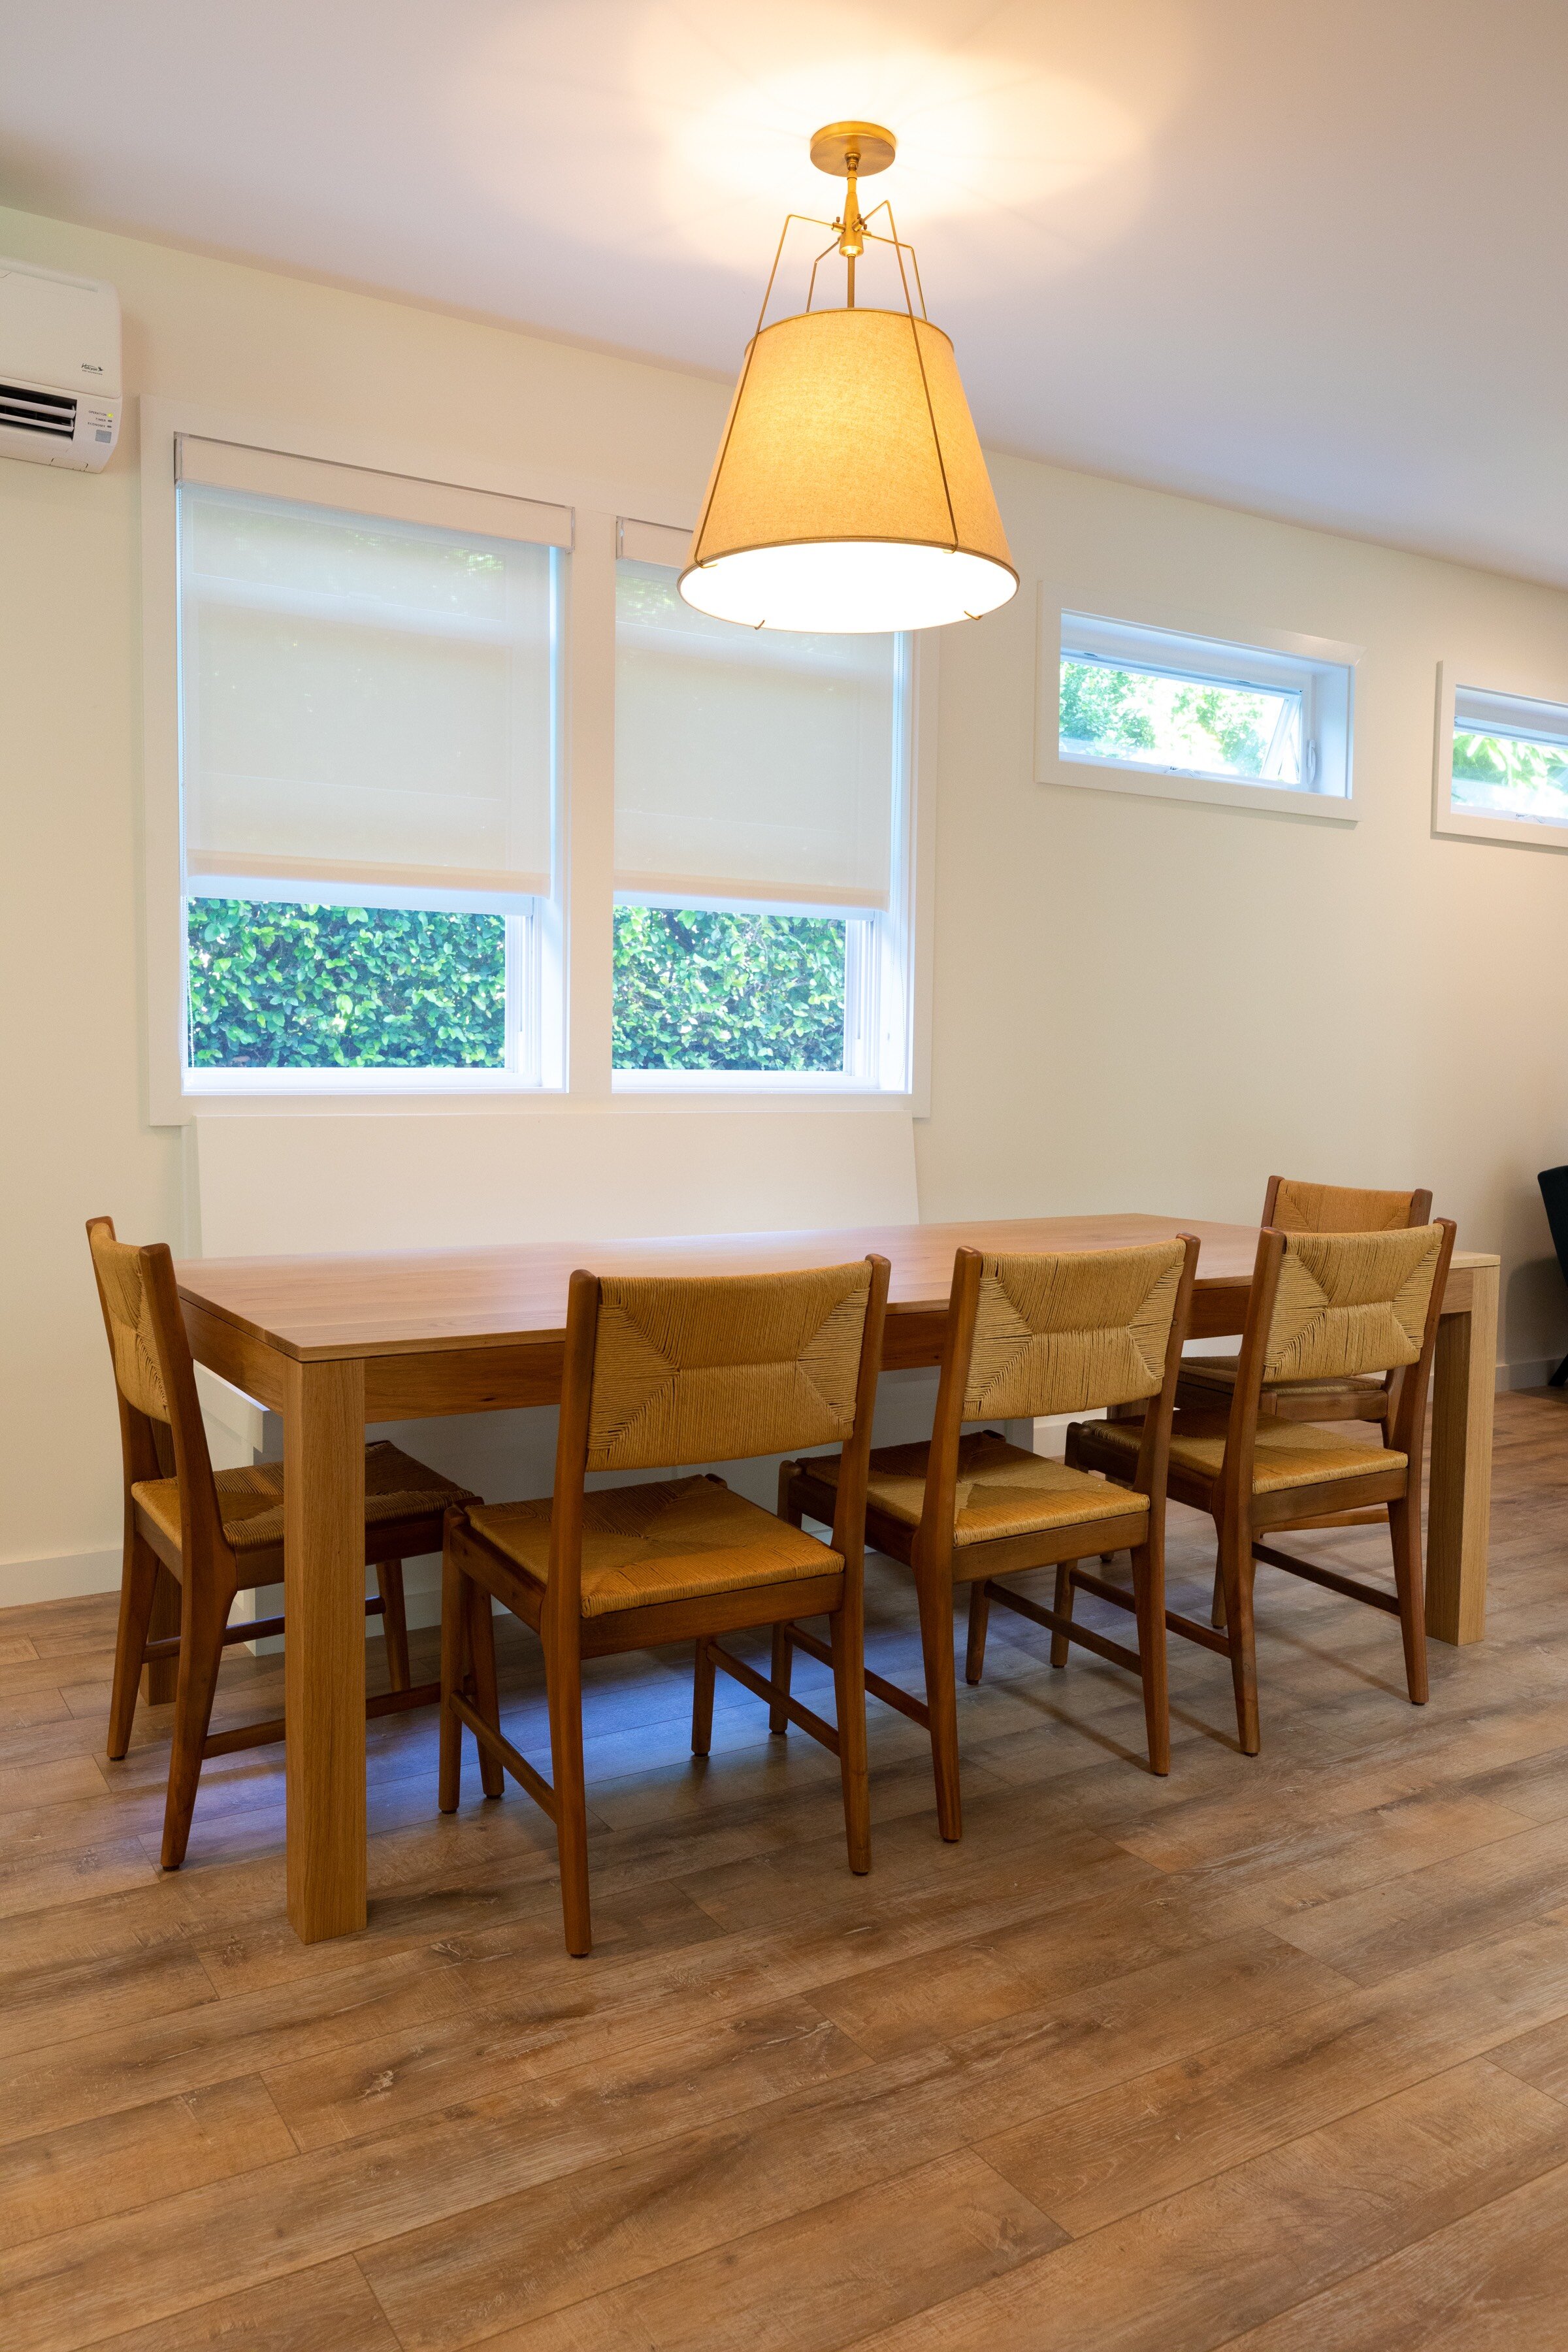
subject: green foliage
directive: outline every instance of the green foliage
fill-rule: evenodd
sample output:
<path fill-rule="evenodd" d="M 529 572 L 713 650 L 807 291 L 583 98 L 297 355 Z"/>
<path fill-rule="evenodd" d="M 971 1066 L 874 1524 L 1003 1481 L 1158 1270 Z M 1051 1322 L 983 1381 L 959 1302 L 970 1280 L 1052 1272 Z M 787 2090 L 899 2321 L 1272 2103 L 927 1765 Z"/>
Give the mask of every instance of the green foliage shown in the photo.
<path fill-rule="evenodd" d="M 192 1065 L 213 1068 L 442 1067 L 500 1068 L 505 1063 L 506 945 L 504 919 L 497 915 L 354 908 L 202 898 L 190 901 L 187 922 Z"/>
<path fill-rule="evenodd" d="M 1562 746 L 1523 739 L 1456 730 L 1453 761 L 1454 802 L 1462 808 L 1516 815 L 1546 822 L 1568 822 L 1568 751 Z"/>
<path fill-rule="evenodd" d="M 617 907 L 615 917 L 614 1066 L 626 1070 L 834 1071 L 843 1068 L 847 927 L 842 919 Z"/>
<path fill-rule="evenodd" d="M 1064 656 L 1061 664 L 1059 726 L 1061 740 L 1081 745 L 1097 755 L 1261 778 L 1282 703 L 1279 695 L 1163 677 Z M 1276 780 L 1295 782 L 1295 772 Z"/>

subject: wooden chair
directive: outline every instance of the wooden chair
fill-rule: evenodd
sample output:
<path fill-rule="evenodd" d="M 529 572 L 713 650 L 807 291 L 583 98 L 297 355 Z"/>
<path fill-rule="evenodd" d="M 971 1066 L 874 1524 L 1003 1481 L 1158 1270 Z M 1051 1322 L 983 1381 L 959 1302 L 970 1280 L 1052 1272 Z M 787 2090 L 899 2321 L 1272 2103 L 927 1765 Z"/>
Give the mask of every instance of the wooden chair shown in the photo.
<path fill-rule="evenodd" d="M 876 1256 L 848 1265 L 755 1276 L 600 1279 L 581 1270 L 571 1276 L 553 1496 L 448 1512 L 445 1549 L 439 1808 L 458 1806 L 462 1726 L 475 1734 L 484 1793 L 500 1795 L 503 1766 L 556 1823 L 566 1949 L 578 1957 L 591 1950 L 581 1691 L 582 1659 L 684 1641 L 695 1643 L 692 1752 L 709 1753 L 716 1668 L 724 1670 L 839 1756 L 850 1868 L 869 1869 L 868 1790 L 864 1709 L 862 1577 L 865 1479 L 889 1279 L 888 1260 Z M 742 1497 L 712 1474 L 584 1492 L 584 1475 L 764 1455 L 837 1439 L 847 1460 L 828 1548 Z M 719 1644 L 719 1634 L 822 1613 L 829 1620 L 837 1727 L 800 1706 Z M 547 1782 L 500 1733 L 490 1599 L 493 1595 L 540 1636 L 543 1651 L 553 1779 Z"/>
<path fill-rule="evenodd" d="M 1451 1221 L 1368 1234 L 1261 1233 L 1229 1413 L 1177 1411 L 1169 1444 L 1170 1496 L 1213 1516 L 1226 1620 L 1223 1633 L 1171 1616 L 1172 1627 L 1230 1657 L 1241 1748 L 1251 1755 L 1260 1748 L 1252 1609 L 1255 1565 L 1259 1560 L 1400 1617 L 1409 1698 L 1419 1705 L 1427 1699 L 1420 1523 L 1425 1412 L 1440 1307 L 1456 1229 Z M 1263 1538 L 1284 1528 L 1373 1504 L 1387 1507 L 1396 1591 L 1393 1594 L 1274 1548 Z M 1272 1384 L 1363 1379 L 1399 1370 L 1392 1423 L 1374 1443 L 1260 1412 L 1263 1394 Z M 1142 1455 L 1139 1426 L 1111 1420 L 1069 1426 L 1068 1461 L 1128 1484 Z"/>
<path fill-rule="evenodd" d="M 1564 1279 L 1568 1282 L 1568 1167 L 1560 1167 L 1539 1172 L 1538 1181 L 1554 1248 Z M 1568 1356 L 1564 1356 L 1549 1377 L 1548 1385 L 1555 1387 L 1568 1386 Z"/>
<path fill-rule="evenodd" d="M 1199 1245 L 1184 1236 L 1151 1245 L 1100 1252 L 995 1256 L 961 1248 L 955 1258 L 931 1440 L 873 1453 L 867 1487 L 867 1541 L 913 1571 L 920 1613 L 926 1696 L 923 1702 L 868 1671 L 868 1690 L 929 1730 L 942 1837 L 956 1841 L 962 1830 L 952 1620 L 955 1585 L 970 1586 L 967 1680 L 981 1680 L 989 1603 L 994 1601 L 1052 1631 L 1051 1664 L 1062 1666 L 1072 1640 L 1140 1675 L 1151 1769 L 1161 1775 L 1170 1769 L 1163 1585 L 1164 1458 Z M 965 1421 L 1031 1417 L 1152 1398 L 1140 1431 L 1131 1493 L 1011 1444 L 994 1429 L 963 1434 Z M 795 1524 L 835 1516 L 841 1480 L 854 1470 L 844 1455 L 784 1462 L 781 1470 L 779 1514 Z M 1136 1614 L 1137 1653 L 1071 1621 L 1075 1583 Z M 793 1623 L 780 1622 L 773 1636 L 773 1683 L 787 1694 L 793 1649 L 822 1657 L 821 1644 Z M 1078 1566 L 1082 1554 L 1131 1549 L 1134 1586 L 1131 1596 Z M 1055 1565 L 1055 1608 L 1048 1609 L 997 1580 Z M 776 1702 L 772 1727 L 784 1730 L 786 1710 Z"/>
<path fill-rule="evenodd" d="M 163 1244 L 139 1248 L 117 1242 L 111 1219 L 99 1216 L 87 1228 L 118 1391 L 124 1482 L 124 1556 L 107 1752 L 117 1760 L 128 1750 L 142 1667 L 156 1658 L 178 1657 L 173 1738 L 162 1851 L 163 1867 L 178 1868 L 185 1855 L 203 1759 L 283 1738 L 280 1717 L 214 1735 L 208 1728 L 224 1647 L 286 1631 L 282 1616 L 226 1626 L 236 1593 L 283 1580 L 283 1473 L 277 1462 L 213 1473 L 170 1251 Z M 401 1561 L 440 1549 L 444 1511 L 471 1494 L 383 1441 L 365 1447 L 366 1562 L 375 1566 L 379 1591 L 366 1614 L 384 1614 L 391 1692 L 368 1702 L 372 1716 L 432 1702 L 439 1685 L 411 1686 Z M 176 1580 L 180 1591 L 179 1636 L 149 1641 L 149 1625 L 161 1568 Z"/>
<path fill-rule="evenodd" d="M 1326 1185 L 1272 1176 L 1268 1182 L 1261 1225 L 1289 1233 L 1374 1233 L 1425 1225 L 1432 1213 L 1430 1191 L 1386 1192 Z M 1383 1379 L 1325 1379 L 1319 1381 L 1266 1385 L 1259 1405 L 1260 1415 L 1297 1422 L 1326 1422 L 1354 1418 L 1388 1424 L 1397 1374 L 1391 1373 Z M 1227 1411 L 1237 1379 L 1237 1357 L 1190 1357 L 1184 1360 L 1177 1397 L 1178 1409 Z"/>

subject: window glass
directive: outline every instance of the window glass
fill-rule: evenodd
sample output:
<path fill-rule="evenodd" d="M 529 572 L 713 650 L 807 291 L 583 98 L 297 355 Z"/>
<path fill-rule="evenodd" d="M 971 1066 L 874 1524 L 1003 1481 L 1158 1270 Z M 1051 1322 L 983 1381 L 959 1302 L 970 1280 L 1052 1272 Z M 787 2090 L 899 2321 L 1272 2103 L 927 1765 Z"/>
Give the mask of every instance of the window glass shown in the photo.
<path fill-rule="evenodd" d="M 1268 691 L 1064 655 L 1061 665 L 1060 740 L 1063 756 L 1089 756 L 1297 785 L 1300 782 L 1301 698 L 1298 690 Z"/>
<path fill-rule="evenodd" d="M 1538 824 L 1568 825 L 1568 711 L 1518 699 L 1510 709 L 1501 697 L 1468 695 L 1462 689 L 1457 694 L 1450 804 L 1454 810 L 1484 816 L 1519 819 Z"/>
<path fill-rule="evenodd" d="M 622 904 L 615 913 L 614 1066 L 623 1070 L 843 1073 L 846 1066 L 846 974 L 848 924 L 841 919 Z"/>
<path fill-rule="evenodd" d="M 504 1068 L 507 1061 L 507 919 L 491 915 L 198 898 L 188 908 L 191 1066 L 200 1069 Z"/>

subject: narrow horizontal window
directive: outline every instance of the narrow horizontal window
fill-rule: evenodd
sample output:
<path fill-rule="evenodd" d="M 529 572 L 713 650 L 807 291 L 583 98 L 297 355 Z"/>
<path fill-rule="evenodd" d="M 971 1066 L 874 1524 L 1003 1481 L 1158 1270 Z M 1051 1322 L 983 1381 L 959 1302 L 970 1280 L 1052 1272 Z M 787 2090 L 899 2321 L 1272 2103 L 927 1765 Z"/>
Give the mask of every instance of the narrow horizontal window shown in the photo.
<path fill-rule="evenodd" d="M 1097 781 L 1077 771 L 1107 771 L 1104 782 L 1145 772 L 1151 779 L 1175 779 L 1219 790 L 1183 792 L 1177 796 L 1239 799 L 1273 794 L 1325 801 L 1349 798 L 1351 664 L 1197 636 L 1065 610 L 1061 614 L 1055 734 L 1062 781 Z"/>

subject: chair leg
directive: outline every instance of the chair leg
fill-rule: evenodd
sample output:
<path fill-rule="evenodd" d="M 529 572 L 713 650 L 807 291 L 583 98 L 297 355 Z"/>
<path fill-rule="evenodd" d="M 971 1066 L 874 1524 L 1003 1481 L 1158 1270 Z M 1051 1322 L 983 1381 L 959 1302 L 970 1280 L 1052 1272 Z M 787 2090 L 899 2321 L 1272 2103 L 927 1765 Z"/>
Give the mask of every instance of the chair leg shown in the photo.
<path fill-rule="evenodd" d="M 965 1668 L 966 1683 L 976 1686 L 982 1680 L 988 1628 L 990 1599 L 988 1580 L 976 1579 L 970 1586 Z"/>
<path fill-rule="evenodd" d="M 1150 1769 L 1156 1776 L 1168 1776 L 1170 1764 L 1168 1672 L 1163 1550 L 1151 1544 L 1131 1550 L 1136 1622 Z"/>
<path fill-rule="evenodd" d="M 181 1636 L 183 1606 L 181 1584 L 161 1562 L 157 1570 L 155 1594 L 148 1627 L 148 1638 L 152 1641 Z M 173 1704 L 176 1695 L 178 1680 L 178 1657 L 173 1654 L 145 1663 L 142 1672 L 142 1697 L 150 1706 Z"/>
<path fill-rule="evenodd" d="M 694 1755 L 706 1759 L 710 1751 L 716 1669 L 708 1651 L 706 1637 L 700 1637 L 694 1645 L 694 1671 L 691 1750 Z M 774 1650 L 777 1654 L 778 1631 L 774 1628 Z"/>
<path fill-rule="evenodd" d="M 203 1589 L 187 1569 L 169 1776 L 161 1856 L 162 1868 L 176 1870 L 184 1860 L 223 1649 L 222 1638 L 234 1592 Z"/>
<path fill-rule="evenodd" d="M 1226 1599 L 1227 1633 L 1240 1747 L 1244 1754 L 1256 1755 L 1260 1748 L 1252 1595 L 1254 1566 L 1247 1528 L 1221 1528 L 1219 1555 Z"/>
<path fill-rule="evenodd" d="M 401 1560 L 386 1560 L 376 1564 L 375 1571 L 378 1593 L 384 1604 L 382 1620 L 390 1686 L 394 1692 L 406 1691 L 411 1685 L 403 1567 Z"/>
<path fill-rule="evenodd" d="M 150 1621 L 162 1563 L 141 1537 L 132 1532 L 127 1538 L 121 1589 L 110 1701 L 107 1755 L 115 1761 L 123 1759 L 129 1748 Z"/>
<path fill-rule="evenodd" d="M 787 1625 L 774 1624 L 772 1636 L 770 1677 L 780 1696 L 770 1703 L 769 1718 L 770 1732 L 787 1736 L 788 1717 L 782 1701 L 790 1696 L 793 1674 L 794 1647 Z"/>
<path fill-rule="evenodd" d="M 1057 1568 L 1053 1607 L 1055 1613 L 1070 1620 L 1073 1614 L 1075 1595 L 1072 1572 L 1077 1561 L 1062 1561 Z M 1069 1636 L 1053 1629 L 1049 1647 L 1049 1663 L 1053 1668 L 1066 1668 L 1069 1654 Z"/>
<path fill-rule="evenodd" d="M 1419 1506 L 1405 1500 L 1390 1502 L 1388 1511 L 1408 1693 L 1412 1704 L 1424 1705 L 1428 1699 L 1428 1687 L 1424 1613 L 1424 1579 L 1421 1555 Z"/>
<path fill-rule="evenodd" d="M 564 1934 L 568 1952 L 574 1957 L 587 1957 L 592 1944 L 587 1855 L 585 1792 L 583 1753 L 580 1653 L 574 1645 L 552 1660 L 546 1653 L 546 1675 Z"/>
<path fill-rule="evenodd" d="M 475 1708 L 482 1719 L 500 1734 L 499 1692 L 494 1638 L 494 1623 L 489 1593 L 476 1579 L 464 1579 L 467 1586 L 468 1658 L 475 1688 Z M 500 1798 L 504 1792 L 504 1769 L 499 1758 L 489 1751 L 483 1743 L 478 1743 L 481 1786 L 486 1798 Z"/>
<path fill-rule="evenodd" d="M 955 1843 L 963 1834 L 957 1744 L 955 1674 L 952 1591 L 949 1582 L 917 1566 L 915 1570 L 939 1829 L 943 1840 Z"/>
<path fill-rule="evenodd" d="M 462 1690 L 467 1674 L 467 1579 L 448 1549 L 444 1552 L 441 1628 L 441 1691 L 439 1733 L 438 1803 L 441 1812 L 455 1813 L 460 1801 L 462 1725 L 449 1705 L 453 1695 Z"/>
<path fill-rule="evenodd" d="M 847 1853 L 850 1871 L 866 1875 L 870 1867 L 868 1772 L 865 1698 L 863 1604 L 857 1594 L 829 1618 Z"/>
<path fill-rule="evenodd" d="M 1225 1591 L 1223 1570 L 1216 1558 L 1211 1609 L 1211 1623 L 1215 1629 L 1224 1630 L 1226 1623 Z"/>

